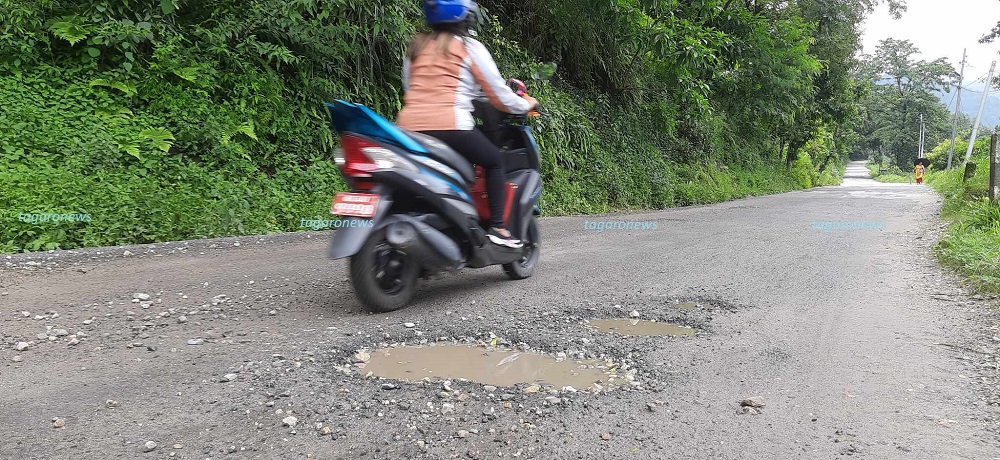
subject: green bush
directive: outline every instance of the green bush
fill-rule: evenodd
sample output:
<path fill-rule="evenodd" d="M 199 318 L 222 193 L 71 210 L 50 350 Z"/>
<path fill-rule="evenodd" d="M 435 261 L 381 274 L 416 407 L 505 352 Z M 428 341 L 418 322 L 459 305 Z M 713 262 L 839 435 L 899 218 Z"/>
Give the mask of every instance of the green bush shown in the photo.
<path fill-rule="evenodd" d="M 960 168 L 930 174 L 927 181 L 944 196 L 943 215 L 953 221 L 947 233 L 938 245 L 938 251 L 943 261 L 962 270 L 978 288 L 988 291 L 1000 292 L 1000 206 L 989 202 L 988 195 L 988 158 L 985 154 L 972 158 L 978 165 L 977 173 L 968 181 L 963 181 L 964 169 Z"/>
<path fill-rule="evenodd" d="M 810 155 L 808 153 L 802 152 L 796 160 L 792 163 L 791 173 L 800 187 L 803 188 L 809 188 L 813 186 L 814 175 L 816 175 L 815 169 L 813 166 Z"/>
<path fill-rule="evenodd" d="M 147 242 L 297 230 L 301 219 L 327 215 L 331 197 L 345 186 L 331 160 L 338 142 L 322 103 L 340 98 L 362 103 L 391 119 L 401 106 L 400 73 L 406 44 L 422 24 L 419 3 L 409 0 L 257 0 L 250 4 L 228 0 L 0 0 L 0 184 L 0 249 L 5 252 Z M 780 126 L 795 124 L 791 114 L 810 94 L 819 63 L 808 51 L 812 26 L 800 16 L 772 17 L 737 4 L 723 22 L 708 21 L 700 7 L 677 8 L 634 2 L 544 1 L 531 5 L 531 15 L 500 2 L 484 1 L 494 12 L 481 36 L 507 75 L 530 80 L 531 92 L 543 101 L 549 116 L 534 122 L 543 155 L 543 210 L 547 215 L 652 208 L 711 202 L 832 182 L 834 172 L 820 178 L 806 156 L 789 173 L 772 158 Z M 90 222 L 17 222 L 18 213 L 88 213 Z M 818 140 L 805 148 L 817 158 L 831 152 L 832 138 L 822 129 Z M 551 81 L 541 81 L 547 73 L 538 58 L 559 60 L 560 69 Z M 578 56 L 600 56 L 584 63 Z M 838 171 L 839 159 L 826 171 Z M 781 59 L 761 59 L 782 52 Z M 578 24 L 598 25 L 581 31 Z"/>

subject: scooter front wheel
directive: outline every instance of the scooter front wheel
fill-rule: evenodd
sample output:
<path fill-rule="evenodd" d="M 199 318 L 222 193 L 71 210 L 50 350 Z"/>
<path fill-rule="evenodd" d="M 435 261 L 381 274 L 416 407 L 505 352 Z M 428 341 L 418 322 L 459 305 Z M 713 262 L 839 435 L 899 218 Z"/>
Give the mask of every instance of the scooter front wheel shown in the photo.
<path fill-rule="evenodd" d="M 382 230 L 372 234 L 358 253 L 350 258 L 350 276 L 355 293 L 364 306 L 370 311 L 380 313 L 395 311 L 406 306 L 412 298 L 416 290 L 419 272 L 418 263 L 409 255 L 392 247 L 386 239 L 386 232 Z"/>

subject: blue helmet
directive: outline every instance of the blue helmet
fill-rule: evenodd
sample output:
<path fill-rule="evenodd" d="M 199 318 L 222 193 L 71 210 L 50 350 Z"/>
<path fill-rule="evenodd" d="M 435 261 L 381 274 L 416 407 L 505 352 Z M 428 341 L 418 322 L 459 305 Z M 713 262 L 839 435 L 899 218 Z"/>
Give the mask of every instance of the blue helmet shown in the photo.
<path fill-rule="evenodd" d="M 424 9 L 427 25 L 448 24 L 461 23 L 471 19 L 470 23 L 478 21 L 481 19 L 480 9 L 474 0 L 423 0 Z M 473 15 L 476 17 L 469 17 Z"/>

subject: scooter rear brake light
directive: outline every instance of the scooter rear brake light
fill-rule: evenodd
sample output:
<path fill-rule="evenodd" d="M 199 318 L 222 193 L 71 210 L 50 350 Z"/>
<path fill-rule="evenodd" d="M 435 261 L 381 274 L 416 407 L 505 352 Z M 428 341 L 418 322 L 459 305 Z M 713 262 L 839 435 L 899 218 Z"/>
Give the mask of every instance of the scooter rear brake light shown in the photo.
<path fill-rule="evenodd" d="M 374 148 L 379 148 L 378 145 L 361 138 L 349 135 L 343 135 L 341 138 L 343 156 L 337 159 L 337 163 L 346 176 L 357 178 L 368 178 L 372 177 L 370 172 L 379 168 L 372 159 L 365 154 L 365 149 Z"/>
<path fill-rule="evenodd" d="M 371 178 L 370 172 L 381 169 L 401 169 L 413 172 L 419 172 L 418 167 L 408 160 L 385 147 L 354 136 L 346 135 L 341 137 L 344 152 L 342 160 L 337 160 L 338 165 L 349 177 L 360 177 Z"/>

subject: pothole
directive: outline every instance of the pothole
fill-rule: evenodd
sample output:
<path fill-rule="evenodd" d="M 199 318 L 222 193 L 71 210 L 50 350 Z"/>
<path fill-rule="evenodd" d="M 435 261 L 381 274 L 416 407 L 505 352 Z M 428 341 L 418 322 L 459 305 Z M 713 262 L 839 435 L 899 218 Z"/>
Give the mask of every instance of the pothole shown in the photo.
<path fill-rule="evenodd" d="M 688 311 L 697 310 L 700 306 L 700 304 L 695 302 L 681 302 L 673 305 L 673 307 L 681 310 Z"/>
<path fill-rule="evenodd" d="M 691 336 L 697 333 L 696 329 L 690 328 L 669 323 L 634 319 L 596 319 L 589 321 L 589 325 L 604 332 L 614 333 L 627 336 Z"/>
<path fill-rule="evenodd" d="M 521 384 L 547 384 L 560 388 L 571 387 L 575 389 L 598 391 L 627 384 L 633 374 L 623 376 L 616 373 L 617 367 L 614 363 L 598 360 L 585 360 L 563 359 L 539 353 L 503 350 L 461 345 L 385 348 L 372 352 L 364 370 L 380 377 L 409 381 L 457 379 L 464 379 L 483 384 L 511 387 Z"/>

